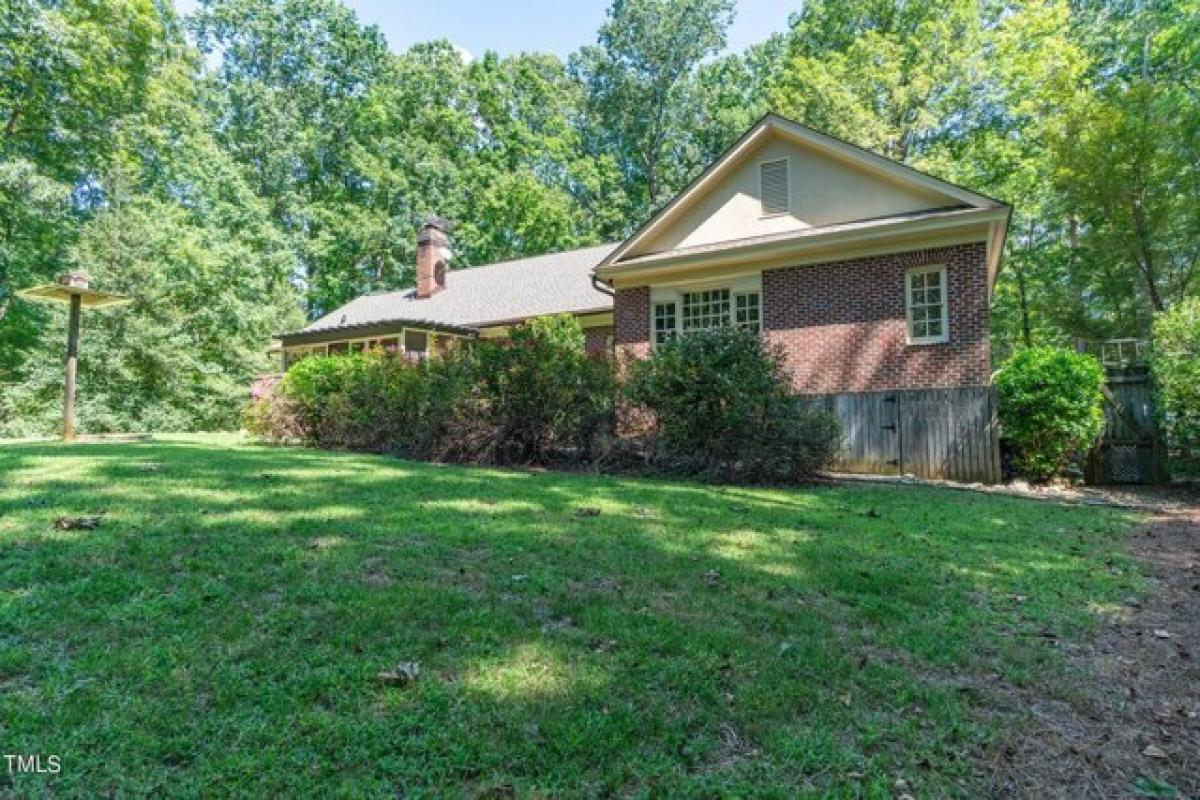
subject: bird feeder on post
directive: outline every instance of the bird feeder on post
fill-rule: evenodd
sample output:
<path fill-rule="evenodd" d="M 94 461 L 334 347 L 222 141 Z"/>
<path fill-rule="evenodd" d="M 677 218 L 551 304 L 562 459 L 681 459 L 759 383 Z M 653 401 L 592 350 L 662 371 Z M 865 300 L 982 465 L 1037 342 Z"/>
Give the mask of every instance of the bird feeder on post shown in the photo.
<path fill-rule="evenodd" d="M 84 273 L 75 271 L 60 275 L 55 283 L 39 285 L 17 292 L 18 296 L 31 300 L 65 303 L 69 305 L 68 334 L 64 390 L 63 441 L 75 440 L 75 415 L 76 375 L 82 307 L 94 308 L 111 307 L 128 303 L 133 300 L 122 295 L 89 289 L 89 277 Z"/>

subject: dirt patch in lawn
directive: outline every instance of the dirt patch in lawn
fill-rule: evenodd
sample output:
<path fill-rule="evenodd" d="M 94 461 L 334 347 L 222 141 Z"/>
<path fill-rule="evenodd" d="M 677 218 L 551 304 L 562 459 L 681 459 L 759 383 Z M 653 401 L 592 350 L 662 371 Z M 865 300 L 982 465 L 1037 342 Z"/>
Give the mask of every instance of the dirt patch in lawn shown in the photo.
<path fill-rule="evenodd" d="M 1147 597 L 1127 599 L 1125 608 L 1091 641 L 1071 650 L 1069 680 L 1038 693 L 1013 697 L 1015 711 L 1025 710 L 1033 719 L 1017 726 L 986 755 L 988 770 L 997 796 L 1084 798 L 1153 797 L 1200 798 L 1200 504 L 1163 504 L 1130 541 L 1131 552 L 1143 563 L 1153 585 Z"/>

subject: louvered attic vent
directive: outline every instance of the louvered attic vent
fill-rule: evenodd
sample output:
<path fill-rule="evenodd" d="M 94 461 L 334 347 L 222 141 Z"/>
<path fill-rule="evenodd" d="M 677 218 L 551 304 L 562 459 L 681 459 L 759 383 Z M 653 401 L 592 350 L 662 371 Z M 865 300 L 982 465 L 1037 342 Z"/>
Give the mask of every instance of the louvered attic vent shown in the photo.
<path fill-rule="evenodd" d="M 765 215 L 787 213 L 790 209 L 788 170 L 788 161 L 786 158 L 760 163 L 760 180 L 762 213 Z"/>

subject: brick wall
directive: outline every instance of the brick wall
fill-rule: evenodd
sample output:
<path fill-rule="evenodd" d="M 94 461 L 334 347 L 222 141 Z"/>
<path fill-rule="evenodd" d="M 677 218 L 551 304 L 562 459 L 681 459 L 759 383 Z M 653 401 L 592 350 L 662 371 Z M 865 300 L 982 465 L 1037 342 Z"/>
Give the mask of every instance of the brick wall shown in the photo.
<path fill-rule="evenodd" d="M 971 244 L 764 271 L 762 287 L 764 333 L 769 342 L 782 347 L 798 393 L 830 393 L 911 388 L 946 388 L 989 384 L 988 293 L 984 243 Z M 949 341 L 943 344 L 908 345 L 906 339 L 905 272 L 910 267 L 943 263 L 947 268 L 949 308 Z M 618 357 L 643 357 L 649 353 L 649 288 L 619 289 L 614 302 L 614 336 Z"/>
<path fill-rule="evenodd" d="M 584 328 L 585 348 L 588 357 L 605 357 L 609 356 L 608 345 L 608 337 L 613 336 L 614 332 L 614 326 L 601 326 Z"/>
<path fill-rule="evenodd" d="M 984 243 L 948 247 L 766 271 L 763 275 L 763 322 L 768 341 L 783 348 L 796 390 L 802 394 L 987 385 L 989 381 L 988 294 Z M 905 271 L 913 266 L 944 264 L 947 268 L 949 311 L 949 341 L 941 344 L 909 345 L 906 340 Z"/>
<path fill-rule="evenodd" d="M 646 357 L 650 350 L 649 338 L 650 334 L 650 292 L 648 287 L 638 287 L 618 290 L 614 299 L 614 345 L 618 360 L 631 357 Z"/>

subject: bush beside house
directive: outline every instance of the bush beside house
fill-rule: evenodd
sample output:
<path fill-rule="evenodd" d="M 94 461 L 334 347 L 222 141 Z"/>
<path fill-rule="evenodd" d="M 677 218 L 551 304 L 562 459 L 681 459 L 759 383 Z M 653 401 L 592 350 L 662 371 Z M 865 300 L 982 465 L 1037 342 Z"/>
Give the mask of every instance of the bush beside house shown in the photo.
<path fill-rule="evenodd" d="M 633 404 L 649 411 L 652 419 L 649 440 L 652 462 L 669 471 L 701 474 L 724 480 L 791 481 L 806 479 L 831 463 L 842 442 L 838 419 L 795 396 L 780 353 L 768 347 L 759 336 L 730 327 L 698 332 L 672 339 L 657 347 L 649 358 L 632 362 L 624 393 Z"/>
<path fill-rule="evenodd" d="M 473 463 L 518 464 L 588 461 L 599 437 L 611 429 L 613 382 L 609 363 L 586 357 L 579 321 L 567 315 L 537 319 L 517 329 L 508 343 L 484 342 L 415 364 L 385 352 L 307 358 L 291 367 L 275 393 L 251 407 L 246 419 L 249 432 L 275 441 L 298 438 L 318 447 L 397 453 L 411 458 Z"/>
<path fill-rule="evenodd" d="M 1103 429 L 1103 369 L 1094 357 L 1062 348 L 1039 347 L 1020 351 L 1009 358 L 1001 367 L 995 379 L 1004 439 L 1017 469 L 1029 479 L 1045 481 L 1060 473 L 1071 458 L 1093 444 Z"/>
<path fill-rule="evenodd" d="M 515 329 L 506 343 L 482 341 L 437 358 L 414 364 L 384 352 L 309 358 L 293 365 L 273 395 L 256 403 L 247 413 L 247 427 L 253 434 L 275 441 L 298 439 L 319 447 L 395 453 L 412 458 L 462 463 L 611 465 L 631 447 L 649 455 L 643 462 L 658 470 L 703 475 L 727 480 L 798 481 L 829 465 L 841 444 L 838 420 L 793 396 L 779 358 L 752 334 L 726 330 L 704 332 L 678 338 L 657 349 L 651 358 L 631 365 L 625 387 L 619 387 L 610 361 L 587 357 L 578 320 L 566 315 L 535 319 Z M 638 413 L 655 420 L 643 435 L 625 439 L 622 448 L 612 447 L 618 394 Z"/>

